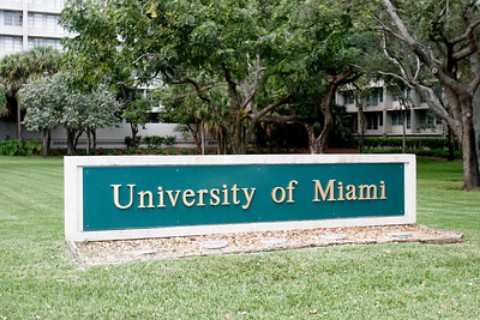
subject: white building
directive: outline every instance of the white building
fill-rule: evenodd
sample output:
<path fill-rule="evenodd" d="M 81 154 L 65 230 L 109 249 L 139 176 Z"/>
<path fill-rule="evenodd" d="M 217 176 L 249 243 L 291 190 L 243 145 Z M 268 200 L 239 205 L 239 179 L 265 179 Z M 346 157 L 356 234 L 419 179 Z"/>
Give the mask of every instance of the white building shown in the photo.
<path fill-rule="evenodd" d="M 365 136 L 399 136 L 403 135 L 403 129 L 405 124 L 406 135 L 413 137 L 444 137 L 447 133 L 447 129 L 442 120 L 433 115 L 428 106 L 414 91 L 408 90 L 404 93 L 402 99 L 393 93 L 388 91 L 386 86 L 381 83 L 372 85 L 370 96 L 363 111 L 365 116 L 366 123 Z M 336 104 L 345 106 L 348 113 L 354 114 L 354 128 L 355 132 L 359 132 L 360 115 L 357 104 L 354 98 L 353 91 L 349 86 L 339 91 L 336 96 Z M 400 100 L 404 101 L 403 105 Z"/>
<path fill-rule="evenodd" d="M 0 0 L 0 58 L 5 55 L 30 49 L 39 45 L 47 45 L 61 50 L 60 40 L 69 34 L 58 24 L 59 17 L 64 5 L 64 0 Z"/>

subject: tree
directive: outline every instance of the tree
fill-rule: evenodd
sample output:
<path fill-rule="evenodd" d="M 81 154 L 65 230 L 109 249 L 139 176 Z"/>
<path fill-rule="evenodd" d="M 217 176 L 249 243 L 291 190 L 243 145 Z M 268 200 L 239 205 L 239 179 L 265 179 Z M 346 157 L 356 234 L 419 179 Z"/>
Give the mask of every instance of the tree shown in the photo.
<path fill-rule="evenodd" d="M 118 114 L 120 110 L 120 104 L 116 101 L 115 94 L 107 89 L 105 85 L 99 85 L 90 92 L 72 91 L 67 84 L 69 80 L 67 75 L 59 73 L 51 77 L 46 77 L 26 85 L 18 92 L 21 101 L 27 109 L 27 114 L 25 118 L 25 125 L 28 130 L 43 132 L 43 156 L 48 154 L 51 130 L 58 125 L 62 125 L 67 131 L 67 151 L 69 155 L 75 154 L 78 140 L 83 133 L 87 134 L 89 141 L 86 149 L 89 154 L 91 146 L 95 151 L 96 146 L 95 139 L 96 129 L 115 125 L 118 121 Z M 93 146 L 89 139 L 93 137 Z"/>
<path fill-rule="evenodd" d="M 50 47 L 36 47 L 27 51 L 4 56 L 0 61 L 0 78 L 7 90 L 7 96 L 10 112 L 16 114 L 17 130 L 17 139 L 21 140 L 21 124 L 22 116 L 21 107 L 18 102 L 17 94 L 21 87 L 30 80 L 33 80 L 48 74 L 50 75 L 58 71 L 61 56 L 58 51 Z"/>
<path fill-rule="evenodd" d="M 480 70 L 478 62 L 478 28 L 480 24 L 479 2 L 463 0 L 447 1 L 393 2 L 389 0 L 381 0 L 382 6 L 378 12 L 379 29 L 384 35 L 384 52 L 397 67 L 399 71 L 396 75 L 423 97 L 433 112 L 445 121 L 456 137 L 462 149 L 464 172 L 464 186 L 468 190 L 480 187 L 480 173 L 477 142 L 480 136 L 475 133 L 474 116 L 474 107 L 475 97 L 480 85 Z M 390 49 L 391 43 L 399 43 L 402 50 L 395 50 Z M 435 86 L 440 86 L 442 90 L 435 90 Z"/>
<path fill-rule="evenodd" d="M 278 29 L 278 23 L 273 23 L 271 12 L 279 1 L 266 1 L 261 4 L 249 1 L 206 1 L 202 2 L 180 1 L 154 1 L 140 2 L 131 0 L 107 2 L 104 6 L 85 6 L 85 1 L 77 0 L 66 6 L 62 19 L 65 27 L 79 35 L 65 42 L 68 49 L 79 51 L 80 65 L 88 65 L 84 70 L 94 70 L 96 75 L 102 67 L 117 69 L 116 65 L 133 66 L 135 77 L 140 82 L 145 82 L 161 74 L 168 85 L 189 86 L 207 107 L 221 127 L 232 153 L 245 153 L 248 142 L 259 119 L 278 106 L 290 101 L 294 93 L 278 84 L 274 94 L 266 104 L 259 106 L 254 101 L 266 79 L 268 67 L 274 62 L 275 42 L 284 36 Z M 223 98 L 227 98 L 227 112 L 223 113 Z M 223 91 L 221 100 L 216 100 L 221 87 Z M 269 56 L 263 55 L 267 49 L 271 52 Z"/>
<path fill-rule="evenodd" d="M 362 14 L 362 9 L 353 7 L 350 1 L 315 0 L 307 2 L 298 8 L 295 18 L 295 27 L 302 31 L 301 51 L 305 56 L 304 64 L 306 68 L 304 72 L 310 82 L 314 87 L 310 89 L 310 95 L 315 97 L 312 108 L 313 113 L 311 121 L 306 123 L 307 129 L 309 133 L 310 147 L 312 153 L 324 153 L 328 145 L 330 135 L 334 127 L 334 100 L 336 92 L 340 87 L 353 82 L 363 75 L 363 71 L 357 67 L 359 58 L 362 52 L 353 40 L 352 34 L 361 31 L 355 22 L 358 15 Z"/>
<path fill-rule="evenodd" d="M 139 130 L 139 126 L 144 126 L 148 122 L 149 118 L 149 112 L 153 105 L 153 101 L 142 96 L 139 90 L 129 89 L 130 90 L 125 90 L 124 95 L 122 98 L 123 104 L 123 111 L 122 109 L 121 117 L 126 120 L 129 124 L 131 129 L 131 142 L 127 146 L 136 148 L 139 144 L 139 139 L 137 135 Z"/>
<path fill-rule="evenodd" d="M 88 155 L 93 148 L 94 154 L 96 151 L 96 130 L 102 128 L 110 127 L 118 125 L 120 118 L 119 116 L 121 105 L 117 100 L 114 92 L 108 89 L 106 85 L 102 84 L 93 89 L 91 93 L 87 95 L 88 101 L 86 116 L 83 121 L 83 126 L 88 138 L 87 153 Z"/>
<path fill-rule="evenodd" d="M 119 122 L 120 103 L 116 99 L 114 93 L 108 90 L 105 85 L 100 85 L 89 92 L 78 91 L 69 92 L 65 104 L 60 122 L 67 131 L 67 152 L 70 156 L 76 154 L 77 145 L 80 137 L 83 133 L 87 134 L 89 141 L 87 148 L 87 153 L 90 153 L 91 143 L 90 139 L 93 138 L 93 148 L 95 151 L 96 145 L 96 129 L 113 126 Z"/>
<path fill-rule="evenodd" d="M 43 136 L 42 151 L 42 156 L 47 156 L 49 152 L 50 146 L 51 133 L 52 129 L 60 123 L 65 101 L 67 100 L 67 89 L 64 78 L 61 74 L 57 74 L 52 77 L 46 77 L 36 81 L 26 84 L 18 93 L 22 105 L 27 111 L 24 121 L 25 128 L 30 131 L 41 131 Z"/>
<path fill-rule="evenodd" d="M 160 115 L 163 121 L 168 122 L 177 123 L 184 126 L 192 136 L 194 140 L 198 154 L 205 154 L 205 132 L 207 129 L 207 124 L 210 124 L 209 128 L 219 128 L 216 125 L 215 117 L 212 117 L 206 106 L 190 88 L 185 88 L 174 86 L 166 90 L 158 90 L 158 97 L 164 106 L 164 108 Z M 221 139 L 215 134 L 216 130 L 210 130 L 212 134 L 217 140 L 217 146 L 222 146 Z M 218 153 L 221 153 L 220 149 Z"/>

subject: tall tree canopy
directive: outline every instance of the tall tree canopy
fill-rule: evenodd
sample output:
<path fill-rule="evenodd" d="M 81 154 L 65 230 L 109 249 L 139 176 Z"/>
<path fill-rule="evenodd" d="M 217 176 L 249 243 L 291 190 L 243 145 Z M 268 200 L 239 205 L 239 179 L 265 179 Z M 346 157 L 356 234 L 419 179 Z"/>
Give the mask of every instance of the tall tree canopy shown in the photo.
<path fill-rule="evenodd" d="M 478 113 L 480 108 L 473 106 L 480 104 L 480 99 L 476 98 L 479 92 L 480 79 L 479 54 L 480 3 L 472 0 L 444 1 L 435 1 L 431 0 L 394 2 L 389 0 L 382 0 L 378 13 L 378 28 L 383 36 L 383 48 L 386 55 L 397 67 L 397 73 L 388 73 L 401 79 L 424 99 L 435 114 L 445 121 L 454 133 L 462 149 L 464 169 L 464 181 L 466 189 L 480 188 L 480 164 L 478 155 L 480 132 L 475 133 L 474 113 Z"/>
<path fill-rule="evenodd" d="M 284 83 L 274 82 L 276 88 L 262 106 L 257 105 L 255 97 L 268 80 L 268 70 L 272 68 L 272 63 L 277 63 L 287 42 L 278 40 L 289 35 L 282 32 L 281 18 L 272 12 L 282 1 L 257 1 L 149 1 L 117 0 L 107 1 L 103 6 L 85 5 L 85 1 L 78 0 L 70 3 L 64 11 L 63 22 L 67 29 L 77 32 L 78 36 L 68 41 L 66 45 L 71 51 L 80 51 L 81 63 L 87 66 L 82 70 L 99 70 L 98 65 L 117 69 L 123 65 L 122 71 L 133 73 L 138 82 L 146 83 L 160 74 L 167 84 L 185 87 L 184 94 L 193 93 L 207 106 L 226 136 L 231 152 L 244 153 L 256 122 L 271 110 L 291 99 L 294 94 Z"/>
<path fill-rule="evenodd" d="M 335 94 L 340 87 L 356 80 L 363 74 L 363 69 L 359 67 L 364 51 L 360 35 L 364 33 L 363 26 L 358 23 L 360 17 L 368 13 L 367 9 L 350 1 L 312 0 L 303 3 L 299 6 L 295 6 L 291 20 L 291 29 L 298 34 L 299 40 L 298 52 L 302 58 L 303 66 L 304 90 L 310 98 L 311 102 L 310 119 L 306 119 L 310 140 L 311 151 L 315 153 L 323 153 L 328 146 L 329 138 L 335 124 L 334 117 L 334 109 Z"/>

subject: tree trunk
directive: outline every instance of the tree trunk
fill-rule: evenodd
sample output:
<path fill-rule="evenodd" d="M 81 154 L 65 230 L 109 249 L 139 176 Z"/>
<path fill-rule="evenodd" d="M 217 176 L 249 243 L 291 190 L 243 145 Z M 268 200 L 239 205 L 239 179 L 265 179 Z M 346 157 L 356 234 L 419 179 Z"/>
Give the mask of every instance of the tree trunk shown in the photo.
<path fill-rule="evenodd" d="M 87 130 L 86 132 L 87 138 L 86 151 L 86 155 L 90 155 L 91 149 L 91 139 L 90 130 Z"/>
<path fill-rule="evenodd" d="M 365 139 L 366 119 L 364 111 L 365 99 L 362 97 L 358 96 L 356 99 L 357 106 L 359 117 L 359 129 L 358 133 L 359 137 L 359 153 L 362 153 L 364 149 Z"/>
<path fill-rule="evenodd" d="M 313 124 L 305 124 L 305 128 L 307 132 L 308 137 L 308 141 L 309 147 L 311 154 L 318 154 L 319 152 L 319 144 L 315 134 L 315 125 Z"/>
<path fill-rule="evenodd" d="M 471 112 L 463 112 L 462 120 L 463 124 L 463 132 L 461 141 L 462 149 L 463 160 L 464 174 L 464 186 L 466 190 L 470 190 L 480 188 L 480 184 L 479 161 L 477 154 L 476 141 L 475 136 L 475 132 L 473 124 L 473 116 Z M 462 108 L 462 110 L 469 109 L 471 108 L 468 105 L 466 108 Z"/>
<path fill-rule="evenodd" d="M 138 129 L 138 125 L 134 125 L 133 123 L 130 123 L 131 131 L 131 139 L 132 137 L 131 145 L 129 147 L 135 148 L 138 147 L 137 136 L 139 130 Z"/>
<path fill-rule="evenodd" d="M 454 161 L 455 157 L 455 152 L 454 154 L 455 148 L 455 138 L 450 127 L 448 125 L 447 127 L 448 133 L 447 137 L 448 141 L 448 161 Z"/>
<path fill-rule="evenodd" d="M 403 105 L 402 108 L 402 148 L 402 153 L 406 153 L 407 149 L 406 142 L 406 133 L 407 121 L 408 117 L 406 113 L 407 111 L 407 110 Z"/>
<path fill-rule="evenodd" d="M 480 171 L 480 89 L 477 89 L 475 93 L 474 98 L 472 104 L 473 121 L 475 136 L 475 143 L 477 155 L 477 159 L 479 159 L 479 173 Z"/>
<path fill-rule="evenodd" d="M 67 129 L 67 153 L 70 157 L 71 156 L 75 155 L 75 144 L 74 142 L 77 130 L 73 129 Z"/>
<path fill-rule="evenodd" d="M 313 139 L 310 143 L 310 149 L 312 153 L 324 153 L 328 146 L 328 141 L 334 126 L 333 109 L 333 104 L 336 92 L 339 87 L 353 82 L 359 78 L 362 74 L 355 71 L 351 69 L 339 74 L 328 74 L 328 82 L 327 91 L 325 95 L 316 106 L 317 110 L 316 109 L 317 114 L 320 106 L 322 108 L 324 121 L 322 130 L 316 139 L 313 128 L 310 128 L 309 136 Z"/>
<path fill-rule="evenodd" d="M 83 130 L 77 130 L 77 132 L 74 138 L 73 143 L 73 147 L 75 154 L 77 149 L 79 139 L 82 134 L 83 134 Z"/>
<path fill-rule="evenodd" d="M 42 157 L 47 157 L 49 152 L 50 144 L 50 139 L 51 129 L 49 128 L 42 130 L 43 135 L 42 144 Z"/>
<path fill-rule="evenodd" d="M 193 124 L 188 124 L 186 125 L 195 143 L 197 152 L 199 154 L 204 154 L 204 148 L 203 143 L 204 145 L 203 130 L 203 122 L 197 118 L 195 118 L 195 123 Z"/>
<path fill-rule="evenodd" d="M 16 104 L 16 108 L 17 112 L 16 119 L 17 120 L 16 127 L 16 134 L 17 140 L 21 141 L 22 139 L 22 134 L 21 117 L 21 108 L 19 103 L 17 101 Z"/>
<path fill-rule="evenodd" d="M 96 131 L 95 129 L 91 131 L 92 139 L 92 146 L 93 152 L 96 156 L 97 152 L 97 142 L 96 135 Z"/>
<path fill-rule="evenodd" d="M 323 111 L 323 119 L 324 117 L 323 127 L 318 137 L 314 138 L 311 144 L 311 152 L 319 154 L 325 153 L 328 146 L 328 141 L 332 130 L 334 125 L 333 113 L 332 110 L 333 106 L 333 102 L 338 85 L 335 76 L 329 76 L 329 81 L 326 95 L 321 99 L 320 105 Z M 315 135 L 312 127 L 310 134 Z"/>

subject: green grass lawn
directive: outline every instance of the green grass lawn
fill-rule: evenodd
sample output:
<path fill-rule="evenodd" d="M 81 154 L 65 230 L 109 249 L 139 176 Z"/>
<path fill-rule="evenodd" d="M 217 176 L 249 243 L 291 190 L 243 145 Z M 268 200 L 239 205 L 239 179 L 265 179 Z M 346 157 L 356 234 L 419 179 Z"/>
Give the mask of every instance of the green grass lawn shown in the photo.
<path fill-rule="evenodd" d="M 63 240 L 63 160 L 59 158 L 0 157 L 0 319 L 363 319 L 480 319 L 480 192 L 463 192 L 461 163 L 422 159 L 418 160 L 418 223 L 462 232 L 466 235 L 463 243 L 446 245 L 416 244 L 355 245 L 255 254 L 233 255 L 163 261 L 142 262 L 85 268 L 75 263 Z"/>

